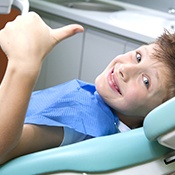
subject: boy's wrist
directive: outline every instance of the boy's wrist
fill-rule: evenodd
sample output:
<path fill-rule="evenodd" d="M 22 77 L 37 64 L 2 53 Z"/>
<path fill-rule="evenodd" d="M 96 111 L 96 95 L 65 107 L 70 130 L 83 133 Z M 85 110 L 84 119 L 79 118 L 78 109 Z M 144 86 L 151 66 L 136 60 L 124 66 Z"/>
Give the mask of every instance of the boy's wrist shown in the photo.
<path fill-rule="evenodd" d="M 6 81 L 5 85 L 7 83 L 14 84 L 11 82 L 16 81 L 17 84 L 17 82 L 22 85 L 26 84 L 27 86 L 31 86 L 31 89 L 34 86 L 37 79 L 39 75 L 41 68 L 42 64 L 31 64 L 15 63 L 11 61 L 9 61 L 7 67 L 6 72 L 4 78 L 5 82 Z"/>
<path fill-rule="evenodd" d="M 39 74 L 42 66 L 42 63 L 37 62 L 31 63 L 33 62 L 23 62 L 9 61 L 7 66 L 7 70 L 8 70 L 14 73 L 19 73 L 19 74 L 27 76 L 27 75 L 30 76 L 34 76 Z"/>

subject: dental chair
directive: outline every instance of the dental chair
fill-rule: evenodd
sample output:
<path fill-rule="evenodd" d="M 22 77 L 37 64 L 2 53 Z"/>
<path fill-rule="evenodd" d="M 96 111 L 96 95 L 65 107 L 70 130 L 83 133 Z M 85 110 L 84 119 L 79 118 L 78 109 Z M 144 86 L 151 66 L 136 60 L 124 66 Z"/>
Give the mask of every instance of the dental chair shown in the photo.
<path fill-rule="evenodd" d="M 105 136 L 84 141 L 70 145 L 46 150 L 26 155 L 12 160 L 0 167 L 0 175 L 23 175 L 46 174 L 76 175 L 142 175 L 175 175 L 175 97 L 161 105 L 148 114 L 144 121 L 143 127 L 129 131 L 108 136 Z"/>
<path fill-rule="evenodd" d="M 30 154 L 16 158 L 1 166 L 0 167 L 0 175 L 25 175 L 48 174 L 75 175 L 149 175 L 175 175 L 175 97 L 161 105 L 149 113 L 145 119 L 143 127 L 129 131 L 108 136 L 105 136 L 88 140 L 70 145 L 46 150 Z M 0 0 L 0 13 L 9 13 L 12 4 L 17 6 L 25 14 L 28 10 L 28 0 Z"/>

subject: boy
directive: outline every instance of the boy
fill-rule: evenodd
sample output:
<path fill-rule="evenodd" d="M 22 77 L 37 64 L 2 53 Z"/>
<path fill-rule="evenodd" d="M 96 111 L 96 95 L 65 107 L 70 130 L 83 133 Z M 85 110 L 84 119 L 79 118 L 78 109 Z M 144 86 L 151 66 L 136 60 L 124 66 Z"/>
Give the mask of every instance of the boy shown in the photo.
<path fill-rule="evenodd" d="M 72 25 L 54 30 L 49 28 L 41 19 L 37 14 L 32 12 L 22 17 L 18 17 L 14 22 L 8 23 L 4 29 L 0 32 L 0 44 L 8 58 L 8 66 L 0 90 L 0 163 L 2 164 L 15 157 L 29 153 L 54 147 L 69 144 L 94 137 L 116 133 L 131 128 L 139 127 L 146 115 L 154 108 L 175 95 L 175 88 L 173 83 L 175 60 L 173 57 L 173 45 L 172 35 L 166 33 L 152 44 L 143 46 L 138 49 L 116 57 L 98 77 L 95 82 L 95 86 L 78 80 L 74 80 L 70 82 L 51 88 L 31 94 L 41 68 L 45 55 L 60 41 L 78 32 L 82 32 L 83 28 L 78 25 Z"/>

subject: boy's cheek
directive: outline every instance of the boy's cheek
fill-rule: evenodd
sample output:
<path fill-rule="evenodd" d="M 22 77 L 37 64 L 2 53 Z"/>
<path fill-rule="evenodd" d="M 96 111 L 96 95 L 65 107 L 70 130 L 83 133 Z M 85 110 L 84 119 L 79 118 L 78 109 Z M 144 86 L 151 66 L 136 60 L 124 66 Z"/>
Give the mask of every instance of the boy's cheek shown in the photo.
<path fill-rule="evenodd" d="M 105 73 L 104 72 L 102 73 L 96 77 L 95 82 L 96 89 L 97 91 L 104 88 L 105 82 L 104 75 Z"/>

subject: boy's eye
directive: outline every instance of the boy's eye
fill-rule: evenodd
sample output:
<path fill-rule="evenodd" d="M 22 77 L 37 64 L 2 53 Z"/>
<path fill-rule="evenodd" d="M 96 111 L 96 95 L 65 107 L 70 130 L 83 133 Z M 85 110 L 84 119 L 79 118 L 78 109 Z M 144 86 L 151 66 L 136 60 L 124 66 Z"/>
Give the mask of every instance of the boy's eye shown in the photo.
<path fill-rule="evenodd" d="M 141 60 L 141 54 L 137 53 L 136 56 L 136 57 L 138 64 Z"/>
<path fill-rule="evenodd" d="M 143 77 L 143 80 L 146 87 L 147 89 L 149 86 L 149 81 L 147 77 Z"/>

